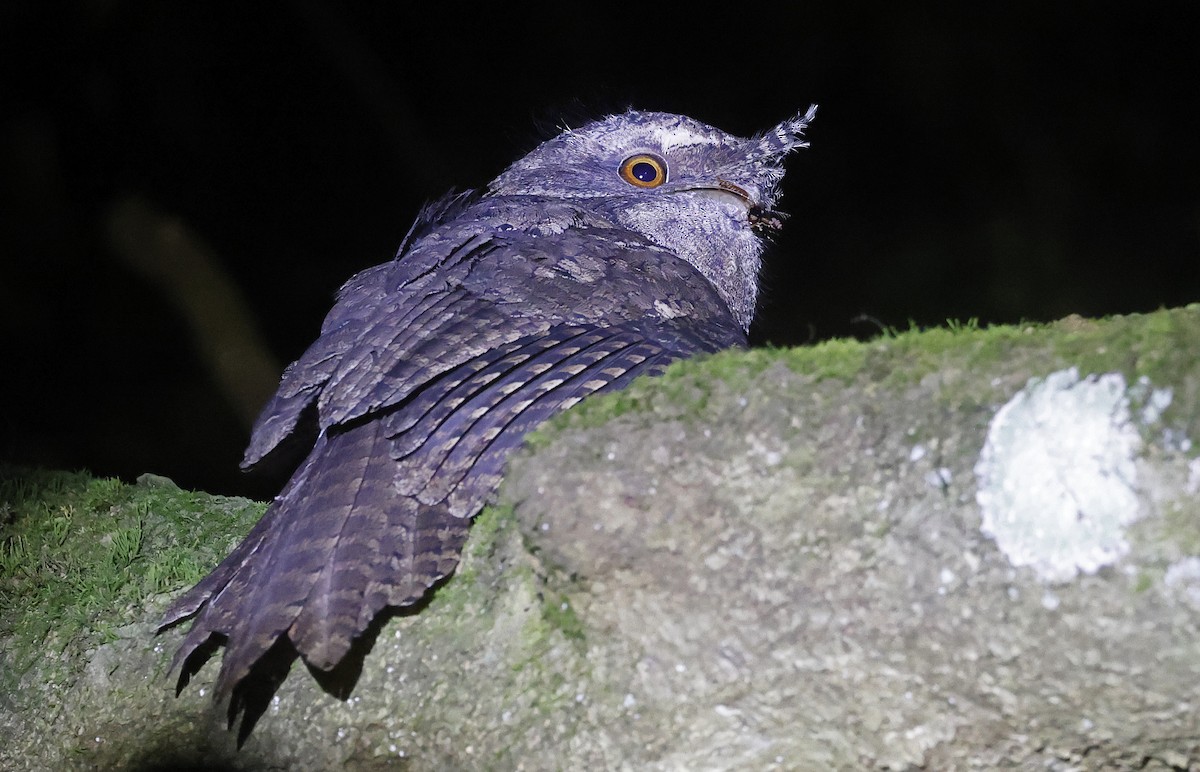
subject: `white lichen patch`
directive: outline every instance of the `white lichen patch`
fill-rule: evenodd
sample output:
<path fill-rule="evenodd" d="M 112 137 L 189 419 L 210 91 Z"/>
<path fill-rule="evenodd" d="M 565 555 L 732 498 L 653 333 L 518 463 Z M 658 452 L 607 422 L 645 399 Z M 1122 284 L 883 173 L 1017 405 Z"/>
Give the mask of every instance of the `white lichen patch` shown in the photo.
<path fill-rule="evenodd" d="M 1061 582 L 1073 579 L 1080 572 L 1091 573 L 1120 559 L 1129 549 L 1124 529 L 1138 517 L 1135 458 L 1141 446 L 1140 436 L 1131 419 L 1124 376 L 1113 373 L 1081 379 L 1075 367 L 1038 379 L 1032 379 L 992 418 L 984 448 L 975 468 L 978 484 L 977 500 L 982 510 L 982 531 L 993 539 L 1012 565 L 1032 567 L 1044 582 Z"/>
<path fill-rule="evenodd" d="M 1152 424 L 1159 422 L 1163 412 L 1172 404 L 1173 392 L 1170 388 L 1151 390 L 1146 397 L 1141 413 L 1141 419 L 1144 424 Z M 1139 380 L 1139 384 L 1146 383 L 1148 386 L 1148 381 L 1144 376 Z"/>

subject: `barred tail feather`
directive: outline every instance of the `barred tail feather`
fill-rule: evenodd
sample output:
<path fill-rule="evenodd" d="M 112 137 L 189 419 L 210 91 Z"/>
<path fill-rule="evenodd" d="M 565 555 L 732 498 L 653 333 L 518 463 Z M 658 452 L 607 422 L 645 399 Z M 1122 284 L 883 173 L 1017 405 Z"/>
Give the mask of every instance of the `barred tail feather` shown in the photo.
<path fill-rule="evenodd" d="M 243 542 L 216 570 L 173 604 L 159 625 L 164 628 L 200 610 L 172 665 L 181 665 L 180 689 L 199 668 L 215 641 L 227 643 L 215 694 L 218 700 L 225 700 L 267 651 L 284 635 L 310 666 L 326 671 L 340 663 L 356 637 L 385 606 L 416 603 L 431 585 L 454 569 L 469 523 L 448 515 L 442 507 L 430 507 L 395 492 L 395 479 L 405 469 L 391 458 L 381 422 L 373 421 L 323 436 L 285 490 Z"/>

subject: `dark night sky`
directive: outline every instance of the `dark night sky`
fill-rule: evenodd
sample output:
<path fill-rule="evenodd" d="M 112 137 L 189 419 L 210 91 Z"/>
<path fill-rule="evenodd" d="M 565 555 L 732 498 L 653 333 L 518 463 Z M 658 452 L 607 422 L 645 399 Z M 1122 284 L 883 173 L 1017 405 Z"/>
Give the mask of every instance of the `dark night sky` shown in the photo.
<path fill-rule="evenodd" d="M 339 6 L 330 2 L 174 4 L 112 1 L 9 4 L 0 11 L 0 337 L 7 406 L 0 413 L 0 459 L 133 477 L 147 470 L 217 492 L 273 493 L 277 480 L 244 478 L 235 467 L 248 432 L 198 353 L 202 347 L 176 302 L 116 254 L 106 228 L 115 204 L 134 195 L 206 243 L 279 364 L 297 357 L 312 339 L 338 285 L 357 270 L 390 258 L 421 203 L 453 187 L 480 186 L 565 121 L 572 124 L 629 106 L 682 112 L 739 134 L 761 130 L 814 101 L 822 107 L 809 135 L 813 147 L 792 159 L 782 206 L 793 216 L 768 257 L 767 292 L 755 338 L 788 345 L 876 331 L 876 326 L 938 325 L 950 318 L 1002 322 L 1143 311 L 1200 300 L 1200 26 L 1194 4 L 960 4 L 946 14 L 900 4 L 831 4 L 780 13 L 767 4 L 725 4 L 720 18 L 594 3 L 531 7 L 508 3 L 469 13 L 465 4 Z"/>

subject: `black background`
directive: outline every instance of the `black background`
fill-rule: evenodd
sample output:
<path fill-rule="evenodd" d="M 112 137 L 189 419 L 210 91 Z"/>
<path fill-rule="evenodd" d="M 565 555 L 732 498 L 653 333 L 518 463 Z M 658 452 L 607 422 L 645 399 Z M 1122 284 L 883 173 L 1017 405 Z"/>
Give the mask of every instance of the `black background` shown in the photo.
<path fill-rule="evenodd" d="M 480 186 L 564 123 L 573 125 L 629 106 L 684 113 L 743 136 L 763 129 L 815 101 L 821 110 L 808 135 L 813 147 L 792 157 L 782 207 L 793 215 L 768 257 L 766 292 L 754 339 L 787 345 L 969 318 L 998 323 L 1143 311 L 1200 300 L 1200 29 L 1194 4 L 963 4 L 935 13 L 928 4 L 781 6 L 733 2 L 719 7 L 598 4 L 467 4 L 159 3 L 112 1 L 6 4 L 0 12 L 0 363 L 5 392 L 0 410 L 0 458 L 126 476 L 154 470 L 192 488 L 270 495 L 278 481 L 245 479 L 235 468 L 248 431 L 212 380 L 185 319 L 150 283 L 113 256 L 104 222 L 114 203 L 134 194 L 179 221 L 212 249 L 280 364 L 296 358 L 313 337 L 338 285 L 357 270 L 390 258 L 421 203 L 454 187 Z"/>

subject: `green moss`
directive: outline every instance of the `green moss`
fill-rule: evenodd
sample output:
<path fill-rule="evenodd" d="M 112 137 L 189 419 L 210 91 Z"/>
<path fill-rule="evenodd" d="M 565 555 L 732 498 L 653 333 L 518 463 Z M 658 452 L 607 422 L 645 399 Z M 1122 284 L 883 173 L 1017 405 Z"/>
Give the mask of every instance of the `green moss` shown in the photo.
<path fill-rule="evenodd" d="M 245 534 L 264 509 L 260 503 L 182 491 L 164 478 L 145 477 L 141 484 L 131 486 L 114 479 L 95 479 L 84 473 L 53 472 L 0 466 L 0 638 L 4 641 L 2 686 L 10 686 L 39 659 L 56 657 L 71 647 L 89 647 L 112 638 L 114 629 L 144 617 L 151 598 L 196 582 Z"/>
<path fill-rule="evenodd" d="M 767 348 L 748 350 L 733 349 L 675 362 L 659 377 L 638 379 L 624 390 L 591 397 L 527 436 L 526 441 L 534 448 L 542 446 L 556 433 L 556 427 L 594 427 L 624 414 L 650 412 L 663 408 L 677 414 L 696 413 L 705 408 L 717 382 L 727 389 L 748 388 L 761 372 L 781 360 L 792 370 L 822 378 L 850 379 L 861 370 L 868 354 L 867 345 L 855 341 L 833 340 L 810 347 L 791 349 Z"/>
<path fill-rule="evenodd" d="M 499 535 L 513 525 L 514 512 L 511 505 L 487 505 L 475 518 L 471 526 L 470 536 L 465 548 L 466 556 L 475 560 L 486 559 L 494 551 Z"/>
<path fill-rule="evenodd" d="M 441 585 L 430 598 L 428 606 L 431 611 L 436 609 L 438 614 L 458 615 L 468 606 L 487 601 L 491 596 L 481 589 L 495 581 L 494 574 L 498 573 L 496 554 L 502 542 L 516 528 L 512 506 L 487 505 L 474 520 L 459 564 L 450 580 Z"/>
<path fill-rule="evenodd" d="M 1132 387 L 1144 378 L 1150 387 L 1171 386 L 1174 398 L 1162 416 L 1163 427 L 1170 427 L 1184 435 L 1194 437 L 1200 432 L 1200 358 L 1195 357 L 1200 348 L 1200 304 L 1182 308 L 1094 321 L 1072 318 L 1052 326 L 1058 334 L 1047 339 L 1058 359 L 1079 368 L 1081 374 L 1120 372 Z M 1150 395 L 1151 389 L 1134 387 L 1130 394 L 1135 412 L 1142 407 L 1142 400 Z"/>
<path fill-rule="evenodd" d="M 983 327 L 976 320 L 948 321 L 945 328 L 896 330 L 890 328 L 874 341 L 830 340 L 812 346 L 726 351 L 673 363 L 661 377 L 640 379 L 623 391 L 590 398 L 536 430 L 528 439 L 534 448 L 547 444 L 561 427 L 588 428 L 629 413 L 693 414 L 703 410 L 717 383 L 733 391 L 746 389 L 765 369 L 779 364 L 814 379 L 877 384 L 880 388 L 896 390 L 915 385 L 928 376 L 939 378 L 939 400 L 959 408 L 992 401 L 997 397 L 981 374 L 1022 372 L 1037 376 L 1074 365 L 1082 375 L 1121 371 L 1131 385 L 1144 376 L 1153 384 L 1176 383 L 1187 392 L 1173 403 L 1175 423 L 1191 435 L 1200 432 L 1200 407 L 1182 416 L 1177 405 L 1200 406 L 1200 320 L 1200 304 L 1184 308 L 1093 321 L 1075 317 L 1048 324 L 999 325 Z"/>
<path fill-rule="evenodd" d="M 888 332 L 886 337 L 867 342 L 842 339 L 825 341 L 812 346 L 785 348 L 767 347 L 749 350 L 734 349 L 673 363 L 661 377 L 639 379 L 622 391 L 589 398 L 530 435 L 527 440 L 534 449 L 547 443 L 560 427 L 589 428 L 628 413 L 641 413 L 665 410 L 680 415 L 703 411 L 718 382 L 724 389 L 745 390 L 765 369 L 781 364 L 793 372 L 820 380 L 832 379 L 848 382 L 865 376 L 894 386 L 896 380 L 913 381 L 944 365 L 945 354 L 984 333 L 990 340 L 1011 339 L 1018 334 L 1006 328 L 981 332 L 973 321 L 947 330 Z"/>
<path fill-rule="evenodd" d="M 584 626 L 571 605 L 567 596 L 563 594 L 548 595 L 543 598 L 542 617 L 549 625 L 563 634 L 568 640 L 583 643 L 586 639 Z"/>

